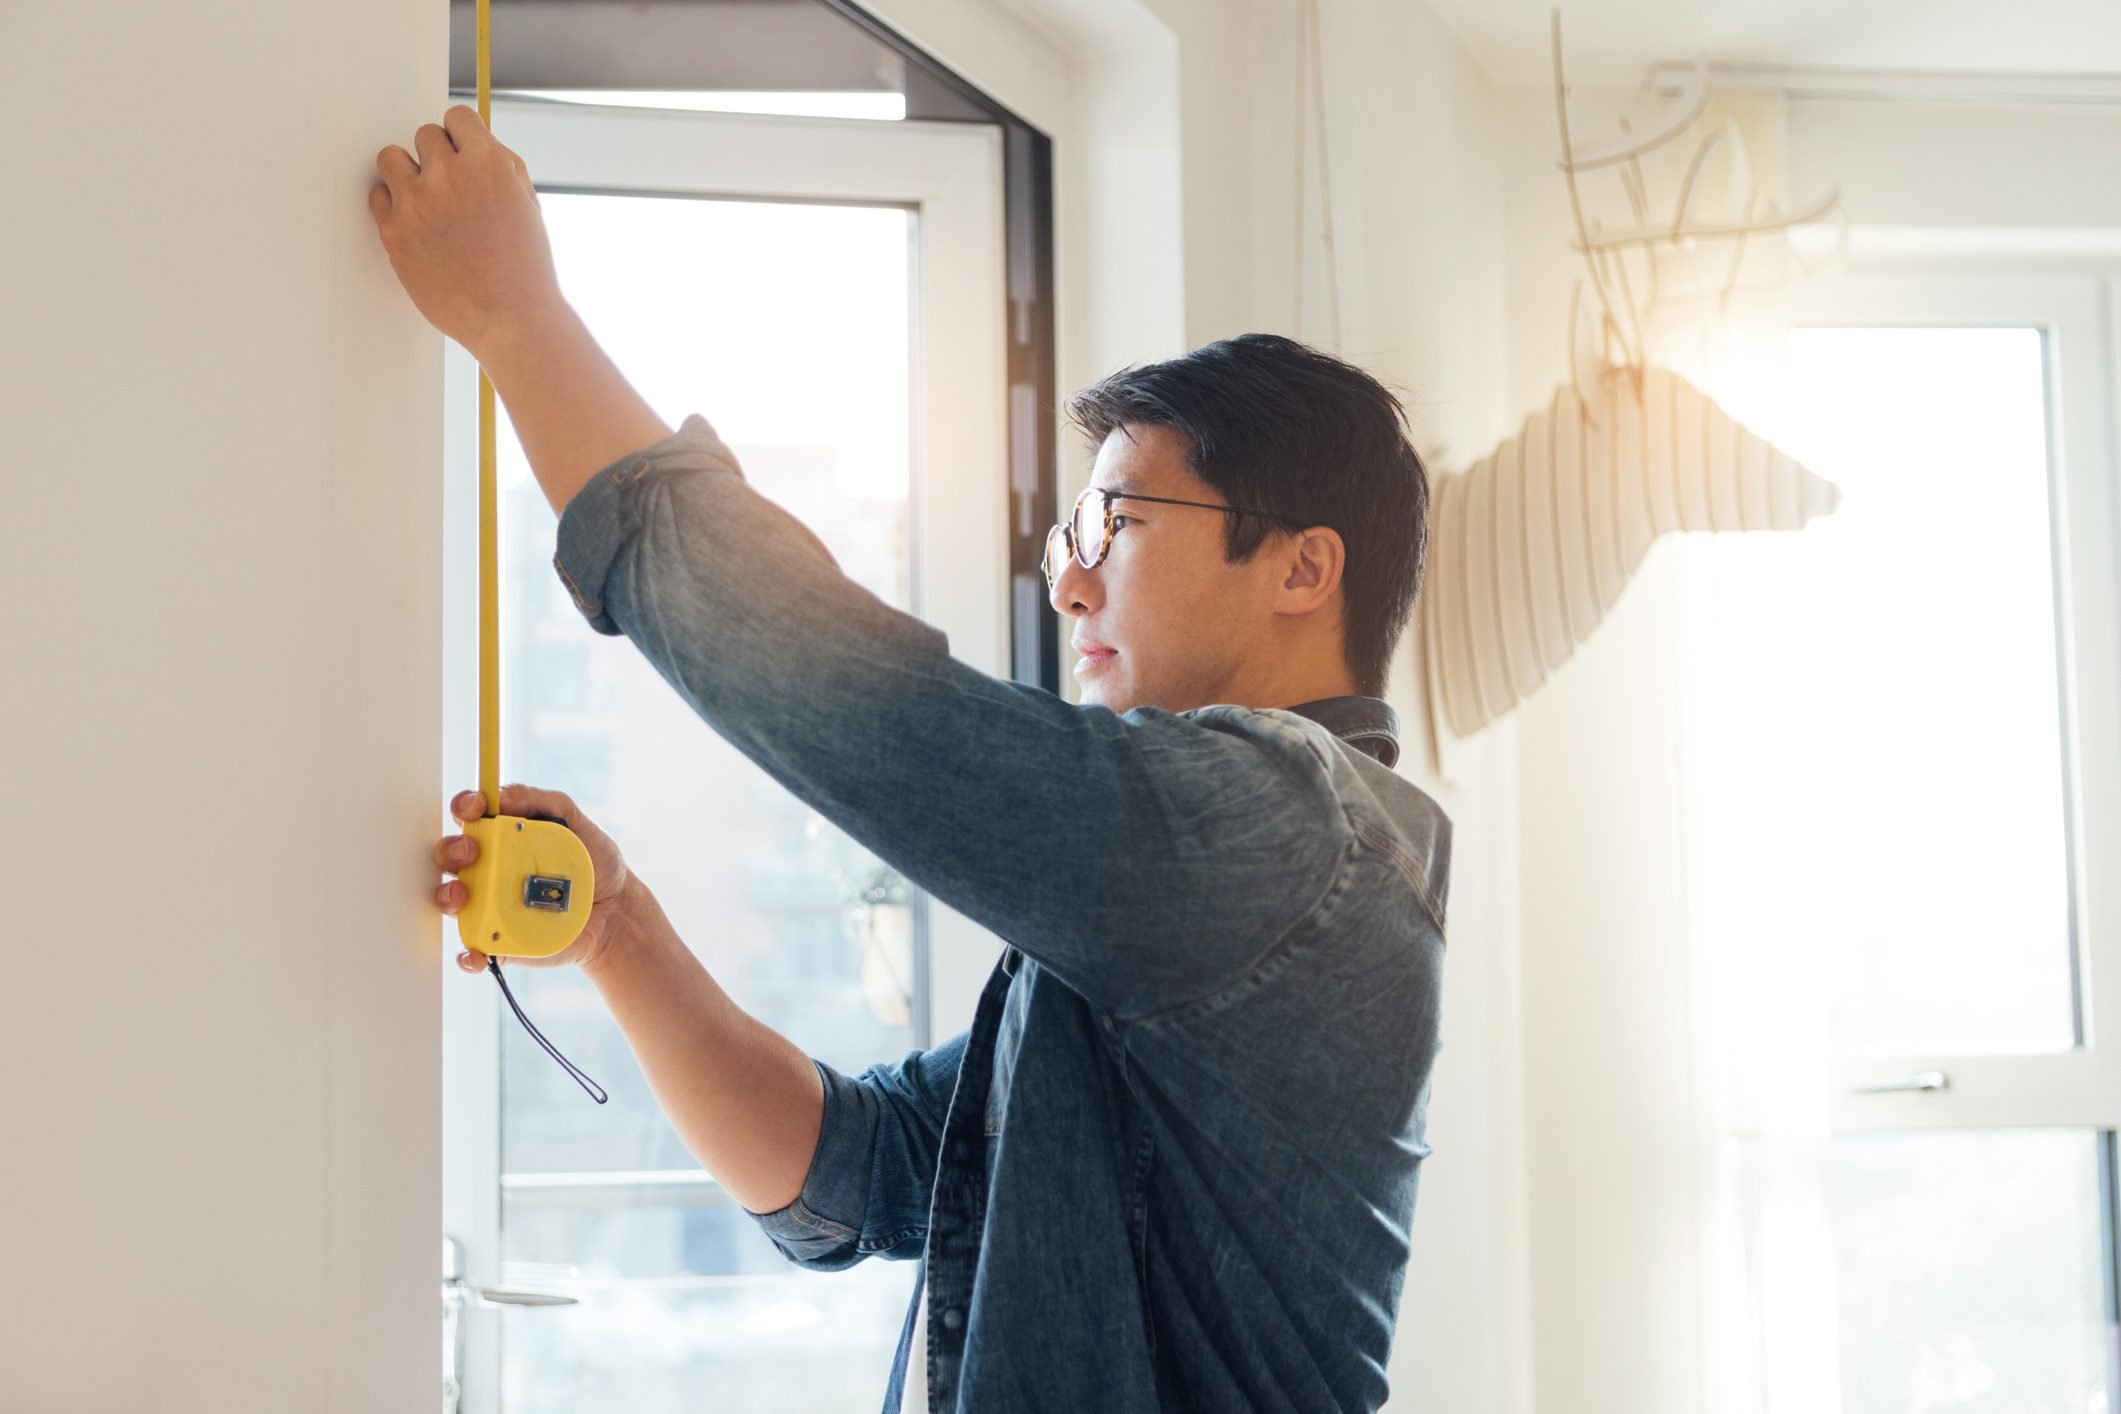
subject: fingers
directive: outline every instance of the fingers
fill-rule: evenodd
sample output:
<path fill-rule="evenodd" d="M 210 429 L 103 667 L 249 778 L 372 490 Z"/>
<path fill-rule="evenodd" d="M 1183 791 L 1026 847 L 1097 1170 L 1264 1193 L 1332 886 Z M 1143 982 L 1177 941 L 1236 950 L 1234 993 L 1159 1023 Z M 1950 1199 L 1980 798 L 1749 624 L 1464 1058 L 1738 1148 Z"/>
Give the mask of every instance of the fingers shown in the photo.
<path fill-rule="evenodd" d="M 434 164 L 445 161 L 456 154 L 457 148 L 446 130 L 437 124 L 425 124 L 415 132 L 415 144 L 422 173 L 430 170 Z"/>
<path fill-rule="evenodd" d="M 501 810 L 503 814 L 523 817 L 539 814 L 555 817 L 571 829 L 579 829 L 581 824 L 580 811 L 567 793 L 511 783 L 501 788 Z"/>
<path fill-rule="evenodd" d="M 572 824 L 580 815 L 578 808 L 566 793 L 510 783 L 500 788 L 500 814 L 525 816 L 532 812 L 558 816 Z M 452 798 L 451 809 L 456 818 L 467 821 L 484 817 L 486 807 L 483 792 L 468 789 Z"/>
<path fill-rule="evenodd" d="M 393 145 L 382 148 L 377 157 L 376 164 L 379 175 L 386 185 L 393 203 L 403 199 L 419 169 L 410 153 L 400 146 Z"/>
<path fill-rule="evenodd" d="M 388 187 L 379 181 L 369 192 L 368 201 L 372 215 L 379 225 L 388 217 L 391 207 L 391 199 Z"/>
<path fill-rule="evenodd" d="M 469 144 L 483 140 L 492 141 L 491 132 L 481 120 L 475 106 L 459 104 L 446 110 L 442 121 L 447 135 L 452 141 L 456 150 L 462 151 Z"/>
<path fill-rule="evenodd" d="M 499 813 L 525 817 L 542 815 L 557 818 L 571 829 L 581 830 L 588 824 L 570 797 L 563 792 L 513 784 L 502 787 Z M 459 872 L 476 862 L 479 852 L 477 841 L 464 834 L 444 836 L 434 848 L 436 866 L 446 872 Z M 459 820 L 467 822 L 485 817 L 484 794 L 476 789 L 458 793 L 450 802 L 451 813 Z"/>
<path fill-rule="evenodd" d="M 468 143 L 493 140 L 490 132 L 479 118 L 475 108 L 459 104 L 446 112 L 442 124 L 426 124 L 416 130 L 414 142 L 418 160 L 402 146 L 388 145 L 377 154 L 377 170 L 391 186 L 391 193 L 394 198 L 402 194 L 399 184 L 411 180 L 432 160 L 445 160 L 462 150 Z M 521 160 L 510 154 L 519 170 L 525 170 Z"/>
<path fill-rule="evenodd" d="M 479 854 L 477 842 L 466 835 L 447 835 L 437 843 L 434 852 L 436 866 L 446 872 L 460 871 L 475 862 Z M 467 822 L 483 818 L 485 814 L 485 797 L 480 790 L 459 792 L 450 802 L 451 814 L 459 821 Z M 437 903 L 442 901 L 438 891 Z"/>
<path fill-rule="evenodd" d="M 446 872 L 460 872 L 474 863 L 478 856 L 479 850 L 477 841 L 463 835 L 446 836 L 435 847 L 434 856 L 437 867 Z"/>
<path fill-rule="evenodd" d="M 464 834 L 445 837 L 435 848 L 436 864 L 446 871 L 458 871 L 468 866 L 478 858 L 478 843 Z M 434 892 L 435 905 L 445 914 L 455 916 L 468 901 L 469 891 L 461 881 L 453 879 L 441 883 Z M 467 822 L 485 817 L 486 801 L 482 792 L 475 789 L 460 792 L 450 800 L 451 813 L 456 819 Z M 460 970 L 474 974 L 487 970 L 488 955 L 468 947 L 457 954 L 456 962 Z M 510 791 L 527 790 L 522 787 L 508 787 L 502 793 L 502 809 L 505 813 L 511 805 Z"/>

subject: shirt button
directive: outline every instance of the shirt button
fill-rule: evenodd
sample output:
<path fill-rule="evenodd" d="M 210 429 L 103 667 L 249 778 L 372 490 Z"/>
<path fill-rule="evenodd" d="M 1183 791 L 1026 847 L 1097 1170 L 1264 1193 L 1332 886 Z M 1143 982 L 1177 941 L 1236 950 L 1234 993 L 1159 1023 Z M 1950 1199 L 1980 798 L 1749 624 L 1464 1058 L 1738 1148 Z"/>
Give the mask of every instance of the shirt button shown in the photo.
<path fill-rule="evenodd" d="M 954 1331 L 963 1325 L 963 1314 L 959 1308 L 952 1307 L 946 1309 L 942 1314 L 942 1322 L 945 1328 Z"/>

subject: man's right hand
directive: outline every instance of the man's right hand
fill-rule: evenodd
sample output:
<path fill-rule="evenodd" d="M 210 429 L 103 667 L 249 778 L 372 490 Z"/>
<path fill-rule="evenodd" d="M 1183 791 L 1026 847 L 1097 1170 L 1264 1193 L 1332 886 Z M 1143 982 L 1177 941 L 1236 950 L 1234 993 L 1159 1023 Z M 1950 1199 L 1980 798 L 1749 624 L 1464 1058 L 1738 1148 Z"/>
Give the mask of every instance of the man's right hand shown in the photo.
<path fill-rule="evenodd" d="M 591 909 L 580 936 L 562 952 L 541 958 L 502 958 L 503 963 L 535 967 L 593 964 L 608 944 L 622 895 L 632 880 L 618 846 L 563 793 L 511 784 L 501 789 L 500 813 L 520 817 L 544 816 L 557 818 L 581 840 L 588 852 L 596 875 Z M 435 862 L 448 875 L 469 867 L 478 857 L 478 843 L 468 835 L 446 835 L 435 848 Z M 464 883 L 449 877 L 435 891 L 436 904 L 444 914 L 455 915 L 468 899 Z M 451 802 L 452 815 L 462 822 L 480 819 L 485 813 L 484 796 L 477 789 L 459 793 Z M 484 971 L 488 955 L 470 948 L 458 954 L 458 965 L 467 972 Z"/>

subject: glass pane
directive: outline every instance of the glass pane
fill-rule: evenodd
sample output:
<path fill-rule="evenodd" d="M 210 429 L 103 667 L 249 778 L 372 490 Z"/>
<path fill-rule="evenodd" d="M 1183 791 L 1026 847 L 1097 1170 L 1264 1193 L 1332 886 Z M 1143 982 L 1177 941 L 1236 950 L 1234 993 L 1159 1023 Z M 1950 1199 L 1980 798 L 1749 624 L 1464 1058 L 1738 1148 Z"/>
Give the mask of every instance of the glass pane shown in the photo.
<path fill-rule="evenodd" d="M 581 1305 L 507 1313 L 502 1337 L 507 1414 L 598 1408 L 645 1414 L 713 1407 L 836 1411 L 879 1404 L 915 1268 L 876 1260 L 829 1276 L 792 1267 L 696 1165 L 668 1125 L 592 986 L 571 968 L 514 973 L 522 1003 L 559 1048 L 612 1092 L 599 1108 L 517 1027 L 502 1030 L 503 1278 L 533 1284 L 559 1274 Z M 505 759 L 508 777 L 567 790 L 618 842 L 689 944 L 739 1004 L 809 1052 L 850 1073 L 911 1049 L 916 907 L 908 887 L 875 858 L 787 794 L 697 718 L 624 638 L 595 635 L 578 614 L 549 562 L 552 516 L 508 428 L 502 438 Z M 734 447 L 751 482 L 815 530 L 847 573 L 885 601 L 914 609 L 909 442 L 912 214 L 891 208 L 546 193 L 541 199 L 564 291 L 602 344 L 670 426 L 700 411 Z"/>
<path fill-rule="evenodd" d="M 1832 1173 L 1844 1414 L 2102 1414 L 2115 1408 L 2114 1333 L 2105 1313 L 2097 1133 L 2086 1130 L 1871 1134 L 1835 1140 Z"/>
<path fill-rule="evenodd" d="M 1830 328 L 1794 332 L 1783 445 L 1843 489 L 1841 510 L 1798 534 L 1729 537 L 1716 546 L 1718 648 L 1713 725 L 1728 791 L 1714 845 L 1734 860 L 1731 887 L 1802 929 L 1809 955 L 1825 960 L 1826 1034 L 1843 1051 L 1961 1054 L 2065 1051 L 2078 1043 L 2060 717 L 2043 335 L 2029 328 Z"/>

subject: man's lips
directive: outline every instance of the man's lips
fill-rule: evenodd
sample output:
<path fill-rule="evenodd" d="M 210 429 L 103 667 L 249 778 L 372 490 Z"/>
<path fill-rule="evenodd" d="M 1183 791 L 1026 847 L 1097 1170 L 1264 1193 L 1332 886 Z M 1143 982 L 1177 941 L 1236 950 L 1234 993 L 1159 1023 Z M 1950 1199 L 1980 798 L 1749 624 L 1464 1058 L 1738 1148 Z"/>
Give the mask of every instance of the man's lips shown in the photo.
<path fill-rule="evenodd" d="M 1117 650 L 1090 640 L 1076 640 L 1071 644 L 1082 657 L 1076 668 L 1078 674 L 1091 669 L 1116 656 Z"/>

